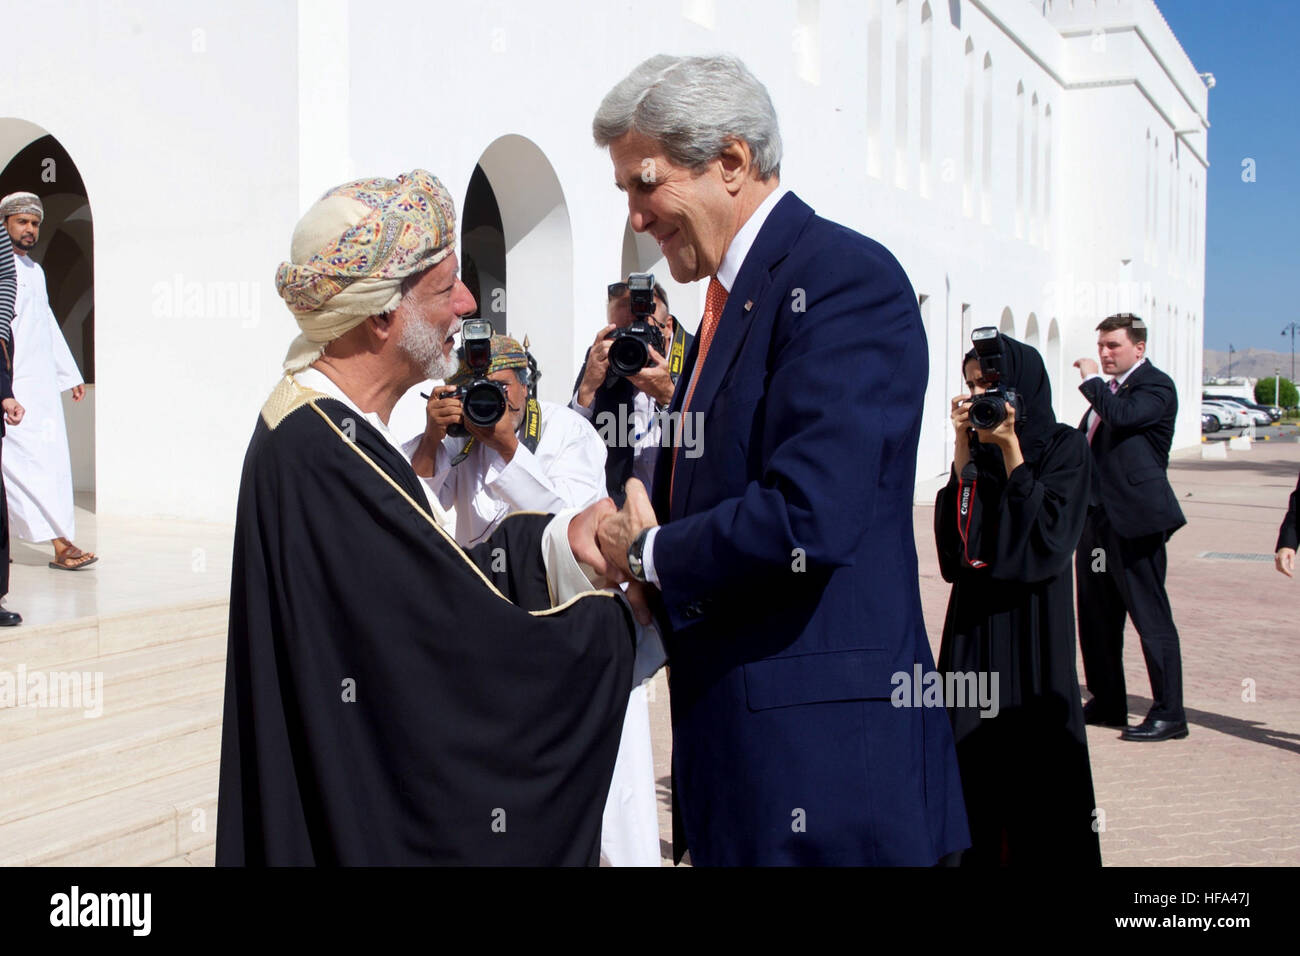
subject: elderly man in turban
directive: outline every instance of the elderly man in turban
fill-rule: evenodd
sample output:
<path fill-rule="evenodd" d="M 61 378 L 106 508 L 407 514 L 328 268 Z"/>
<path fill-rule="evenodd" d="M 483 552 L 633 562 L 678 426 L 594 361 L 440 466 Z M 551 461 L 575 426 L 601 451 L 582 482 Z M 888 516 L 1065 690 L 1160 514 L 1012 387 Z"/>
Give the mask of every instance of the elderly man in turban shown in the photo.
<path fill-rule="evenodd" d="M 44 272 L 29 254 L 38 241 L 44 211 L 41 199 L 31 192 L 15 192 L 0 199 L 0 214 L 12 243 L 17 274 L 17 294 L 13 322 L 13 391 L 20 397 L 27 413 L 24 425 L 9 434 L 2 465 L 7 492 L 9 527 L 18 538 L 31 542 L 52 542 L 54 557 L 48 567 L 68 571 L 81 571 L 99 559 L 74 545 L 75 525 L 73 486 L 65 417 L 60 392 L 70 389 L 74 402 L 84 399 L 85 384 L 50 305 Z"/>
<path fill-rule="evenodd" d="M 396 401 L 410 386 L 454 371 L 453 336 L 476 303 L 456 274 L 454 207 L 438 179 L 419 169 L 393 179 L 360 179 L 327 192 L 301 219 L 276 284 L 301 329 L 284 362 L 286 374 L 262 408 L 244 463 L 236 520 L 216 850 L 218 864 L 594 864 L 598 859 L 601 818 L 632 678 L 635 620 L 619 592 L 596 589 L 606 568 L 595 543 L 596 526 L 614 507 L 607 499 L 576 515 L 513 514 L 476 548 L 463 551 L 452 539 L 386 423 Z"/>
<path fill-rule="evenodd" d="M 521 511 L 550 512 L 592 504 L 605 497 L 606 445 L 584 418 L 567 407 L 534 398 L 536 371 L 525 348 L 509 336 L 493 335 L 487 378 L 505 389 L 505 412 L 493 428 L 481 427 L 464 420 L 456 388 L 469 382 L 472 374 L 466 363 L 428 400 L 426 430 L 405 444 L 413 468 L 445 508 L 454 510 L 456 539 L 466 547 L 485 540 L 510 513 Z M 646 682 L 666 659 L 660 641 L 647 632 L 638 643 L 633 688 L 630 695 L 616 764 L 602 823 L 601 852 L 604 860 L 614 866 L 660 866 L 660 846 Z M 448 436 L 448 429 L 461 424 L 465 434 Z"/>

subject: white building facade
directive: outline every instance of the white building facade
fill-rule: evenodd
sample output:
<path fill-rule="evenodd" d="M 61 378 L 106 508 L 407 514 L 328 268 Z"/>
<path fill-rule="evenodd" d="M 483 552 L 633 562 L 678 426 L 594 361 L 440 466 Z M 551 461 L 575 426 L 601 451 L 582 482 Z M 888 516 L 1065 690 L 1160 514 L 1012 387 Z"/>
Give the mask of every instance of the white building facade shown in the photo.
<path fill-rule="evenodd" d="M 542 367 L 542 397 L 565 400 L 586 347 L 603 322 L 605 285 L 633 269 L 653 270 L 668 288 L 674 313 L 693 329 L 702 310 L 704 287 L 673 284 L 654 244 L 632 234 L 607 156 L 591 144 L 590 121 L 602 95 L 636 63 L 654 53 L 734 52 L 768 85 L 786 142 L 781 179 L 822 214 L 878 239 L 898 256 L 920 298 L 932 360 L 917 475 L 922 492 L 945 473 L 954 447 L 947 400 L 960 389 L 959 365 L 973 327 L 993 324 L 1039 348 L 1048 362 L 1059 417 L 1074 423 L 1084 413 L 1073 359 L 1096 355 L 1094 326 L 1111 311 L 1133 311 L 1149 322 L 1149 357 L 1174 377 L 1184 398 L 1175 445 L 1197 443 L 1203 309 L 1208 90 L 1151 0 L 784 0 L 680 0 L 655 7 L 609 2 L 245 2 L 0 5 L 26 53 L 0 65 L 0 168 L 48 134 L 77 164 L 93 226 L 93 426 L 74 423 L 74 459 L 89 460 L 98 512 L 231 521 L 244 448 L 295 328 L 272 285 L 298 215 L 324 190 L 349 178 L 429 168 L 453 191 L 486 308 L 515 336 L 528 335 Z M 418 429 L 422 403 L 415 399 L 395 419 Z"/>

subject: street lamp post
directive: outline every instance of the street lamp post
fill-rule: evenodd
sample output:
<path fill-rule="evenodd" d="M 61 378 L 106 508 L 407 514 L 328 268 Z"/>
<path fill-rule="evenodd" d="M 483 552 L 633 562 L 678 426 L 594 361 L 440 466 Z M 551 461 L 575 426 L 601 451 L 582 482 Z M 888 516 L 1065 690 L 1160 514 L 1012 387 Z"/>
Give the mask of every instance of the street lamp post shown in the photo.
<path fill-rule="evenodd" d="M 1293 321 L 1284 327 L 1281 334 L 1285 336 L 1289 333 L 1291 336 L 1291 381 L 1295 383 L 1295 334 L 1300 328 L 1300 323 Z"/>
<path fill-rule="evenodd" d="M 1230 342 L 1228 351 L 1229 353 L 1228 378 L 1229 384 L 1231 384 L 1232 376 L 1232 364 L 1233 356 L 1235 353 L 1235 348 Z"/>

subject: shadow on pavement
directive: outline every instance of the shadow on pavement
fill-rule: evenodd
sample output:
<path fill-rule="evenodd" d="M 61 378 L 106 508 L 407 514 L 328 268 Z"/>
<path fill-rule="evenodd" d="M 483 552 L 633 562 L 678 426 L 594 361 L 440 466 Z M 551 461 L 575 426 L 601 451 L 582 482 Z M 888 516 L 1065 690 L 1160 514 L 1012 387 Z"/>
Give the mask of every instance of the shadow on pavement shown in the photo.
<path fill-rule="evenodd" d="M 1259 721 L 1248 720 L 1191 708 L 1185 708 L 1186 718 L 1189 724 L 1224 733 L 1252 743 L 1268 745 L 1300 755 L 1300 735 L 1269 728 Z M 1152 704 L 1151 699 L 1129 695 L 1129 710 L 1135 724 Z M 1187 740 L 1194 740 L 1196 735 L 1192 733 Z"/>

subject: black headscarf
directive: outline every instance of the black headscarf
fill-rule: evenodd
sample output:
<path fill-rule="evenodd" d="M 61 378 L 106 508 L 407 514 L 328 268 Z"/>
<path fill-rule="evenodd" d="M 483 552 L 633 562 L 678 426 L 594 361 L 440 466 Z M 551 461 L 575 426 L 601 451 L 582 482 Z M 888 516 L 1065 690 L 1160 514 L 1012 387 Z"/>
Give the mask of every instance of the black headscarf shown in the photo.
<path fill-rule="evenodd" d="M 1028 463 L 1036 462 L 1057 426 L 1052 404 L 1050 381 L 1040 353 L 1035 348 L 1000 333 L 1003 358 L 1003 374 L 1000 383 L 1007 389 L 1014 389 L 1018 397 L 1015 430 L 1024 460 Z M 997 468 L 1001 467 L 1001 454 L 998 448 L 981 444 L 977 447 L 977 460 L 990 453 L 997 458 Z M 973 349 L 963 358 L 962 377 L 964 382 L 966 364 L 979 358 Z"/>

